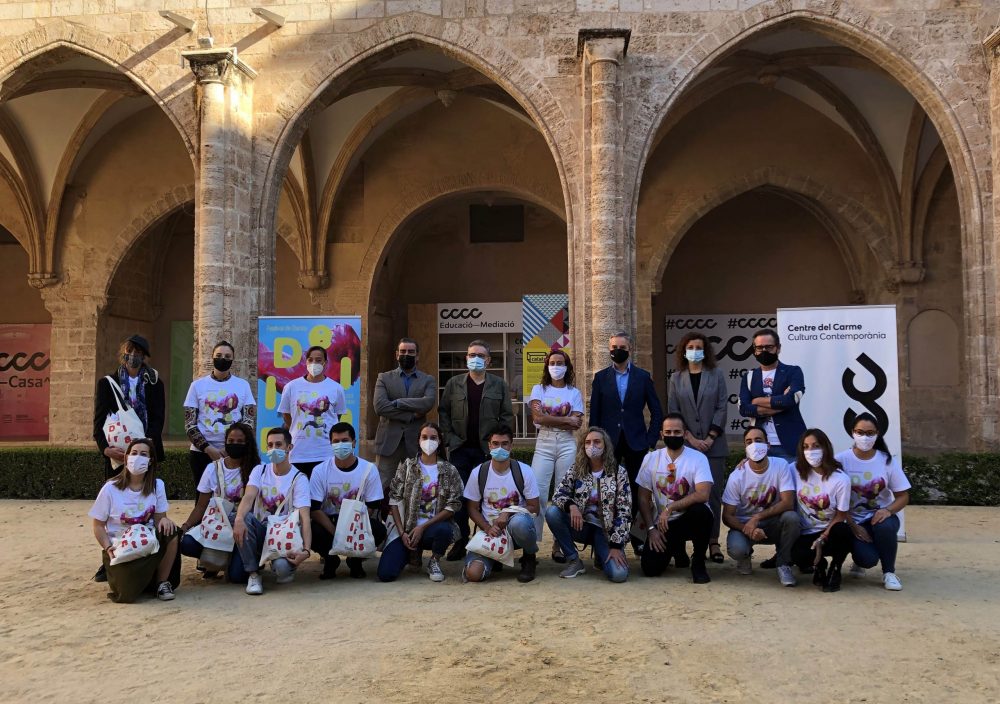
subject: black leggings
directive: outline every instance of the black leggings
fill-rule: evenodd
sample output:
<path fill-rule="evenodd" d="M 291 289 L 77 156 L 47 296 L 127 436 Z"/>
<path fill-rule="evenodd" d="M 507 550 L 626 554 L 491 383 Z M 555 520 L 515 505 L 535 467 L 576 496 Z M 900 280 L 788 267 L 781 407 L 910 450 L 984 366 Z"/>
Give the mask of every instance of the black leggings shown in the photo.
<path fill-rule="evenodd" d="M 669 522 L 669 527 L 666 534 L 666 549 L 663 553 L 655 551 L 648 540 L 643 548 L 640 560 L 640 566 L 644 575 L 650 577 L 662 575 L 671 559 L 682 554 L 686 555 L 686 542 L 690 540 L 693 544 L 692 566 L 704 566 L 713 518 L 711 511 L 705 503 L 698 503 L 685 509 L 681 516 Z"/>
<path fill-rule="evenodd" d="M 852 547 L 853 536 L 850 529 L 844 521 L 836 524 L 831 528 L 828 539 L 821 549 L 822 557 L 831 557 L 833 566 L 841 566 Z M 801 570 L 807 570 L 813 567 L 816 552 L 812 549 L 812 545 L 821 533 L 812 533 L 799 536 L 792 548 L 792 559 L 794 563 Z"/>
<path fill-rule="evenodd" d="M 197 450 L 189 450 L 189 459 L 190 467 L 192 471 L 194 494 L 197 498 L 197 488 L 205 469 L 212 461 L 208 454 Z"/>

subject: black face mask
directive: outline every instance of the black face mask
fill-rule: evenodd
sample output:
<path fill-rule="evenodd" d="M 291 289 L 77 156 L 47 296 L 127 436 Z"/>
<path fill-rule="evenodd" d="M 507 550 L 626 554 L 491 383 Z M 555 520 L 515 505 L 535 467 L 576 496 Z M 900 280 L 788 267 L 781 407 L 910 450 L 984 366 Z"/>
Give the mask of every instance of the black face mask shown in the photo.
<path fill-rule="evenodd" d="M 681 448 L 684 444 L 684 440 L 683 436 L 668 436 L 664 435 L 663 440 L 667 448 L 672 450 L 676 450 Z"/>
<path fill-rule="evenodd" d="M 614 363 L 621 364 L 626 362 L 629 356 L 629 351 L 622 349 L 614 349 L 610 351 L 610 356 Z"/>
<path fill-rule="evenodd" d="M 412 370 L 416 364 L 416 355 L 402 354 L 397 357 L 400 368 L 405 371 Z"/>
<path fill-rule="evenodd" d="M 247 445 L 243 443 L 225 443 L 225 451 L 228 456 L 237 459 L 241 459 L 247 455 Z"/>
<path fill-rule="evenodd" d="M 755 353 L 756 360 L 763 366 L 769 366 L 774 364 L 778 359 L 778 355 L 774 352 L 764 351 L 759 353 Z"/>
<path fill-rule="evenodd" d="M 123 364 L 128 367 L 134 369 L 138 369 L 142 365 L 143 359 L 143 355 L 133 354 L 122 354 L 122 360 Z"/>
<path fill-rule="evenodd" d="M 213 358 L 213 365 L 216 370 L 221 372 L 225 372 L 229 371 L 234 361 L 230 359 L 220 358 Z"/>

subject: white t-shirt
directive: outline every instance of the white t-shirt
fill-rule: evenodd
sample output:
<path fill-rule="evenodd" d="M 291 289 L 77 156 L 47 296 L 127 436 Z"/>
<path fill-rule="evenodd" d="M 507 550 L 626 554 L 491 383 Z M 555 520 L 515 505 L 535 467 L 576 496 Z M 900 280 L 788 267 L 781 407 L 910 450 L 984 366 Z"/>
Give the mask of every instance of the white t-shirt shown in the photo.
<path fill-rule="evenodd" d="M 239 467 L 233 469 L 223 466 L 223 480 L 225 484 L 225 491 L 223 498 L 233 503 L 239 503 L 243 495 L 244 489 L 241 470 Z M 215 462 L 211 462 L 205 469 L 197 487 L 197 492 L 213 495 L 219 494 L 218 474 Z"/>
<path fill-rule="evenodd" d="M 197 410 L 198 419 L 197 427 L 208 442 L 217 449 L 223 449 L 226 429 L 233 423 L 243 419 L 243 406 L 256 405 L 249 383 L 245 379 L 232 375 L 225 381 L 217 381 L 210 374 L 192 381 L 183 405 Z M 191 450 L 198 449 L 192 445 Z"/>
<path fill-rule="evenodd" d="M 604 473 L 603 468 L 601 471 L 592 473 L 594 483 L 585 508 L 583 512 L 584 521 L 595 525 L 602 526 L 600 515 L 600 500 L 599 483 Z"/>
<path fill-rule="evenodd" d="M 738 520 L 745 523 L 753 516 L 772 506 L 780 500 L 780 493 L 786 491 L 795 491 L 795 484 L 789 464 L 783 459 L 770 456 L 767 469 L 761 474 L 756 473 L 747 462 L 740 465 L 729 475 L 722 499 L 724 504 L 736 507 L 735 514 Z"/>
<path fill-rule="evenodd" d="M 291 488 L 293 492 L 290 499 L 285 505 L 282 515 L 287 515 L 293 510 L 310 507 L 309 490 L 309 481 L 306 476 L 293 467 L 283 475 L 276 475 L 273 470 L 273 465 L 269 463 L 265 465 L 257 465 L 252 471 L 247 486 L 258 488 L 259 495 L 254 508 L 255 514 L 260 520 L 269 515 L 273 515 Z"/>
<path fill-rule="evenodd" d="M 676 460 L 672 461 L 664 448 L 648 453 L 643 460 L 636 481 L 638 485 L 651 491 L 654 502 L 654 521 L 667 506 L 693 493 L 696 485 L 703 482 L 714 483 L 707 456 L 692 448 L 684 447 Z M 682 515 L 683 511 L 671 513 L 669 520 L 674 520 Z"/>
<path fill-rule="evenodd" d="M 772 417 L 768 417 L 765 421 L 763 428 L 767 437 L 768 445 L 782 445 L 776 431 L 775 425 Z M 776 372 L 776 368 L 771 370 L 762 370 L 762 381 L 764 394 L 769 397 L 773 394 L 773 383 Z"/>
<path fill-rule="evenodd" d="M 417 525 L 421 525 L 427 522 L 437 514 L 436 508 L 439 486 L 438 481 L 439 471 L 437 463 L 429 465 L 420 462 L 421 472 L 421 492 L 418 512 Z"/>
<path fill-rule="evenodd" d="M 357 458 L 357 465 L 352 469 L 344 471 L 337 467 L 334 459 L 323 462 L 313 469 L 309 483 L 309 493 L 312 501 L 321 502 L 323 512 L 332 517 L 339 514 L 341 504 L 345 499 L 361 500 L 366 503 L 383 500 L 383 492 L 379 472 L 375 465 L 361 458 Z M 367 470 L 368 474 L 362 497 L 359 499 L 359 493 Z"/>
<path fill-rule="evenodd" d="M 853 520 L 858 524 L 870 519 L 878 509 L 889 506 L 892 502 L 894 493 L 909 490 L 911 485 L 904 473 L 899 458 L 894 456 L 887 465 L 885 452 L 876 451 L 874 457 L 868 460 L 859 459 L 850 448 L 835 457 L 841 463 L 851 482 L 851 512 Z"/>
<path fill-rule="evenodd" d="M 112 481 L 106 482 L 101 489 L 88 515 L 92 518 L 105 522 L 109 537 L 114 541 L 128 525 L 145 524 L 153 528 L 154 513 L 165 514 L 169 509 L 163 481 L 157 478 L 155 482 L 155 492 L 149 495 L 127 488 L 123 490 L 117 488 Z"/>
<path fill-rule="evenodd" d="M 850 480 L 845 472 L 836 471 L 825 482 L 821 476 L 811 469 L 806 479 L 802 480 L 794 465 L 792 470 L 795 481 L 801 530 L 802 534 L 807 535 L 820 532 L 826 528 L 835 516 L 837 511 L 850 511 Z"/>
<path fill-rule="evenodd" d="M 132 377 L 127 375 L 128 387 L 128 399 L 130 404 L 134 406 L 137 402 L 137 389 L 139 381 L 139 376 Z"/>
<path fill-rule="evenodd" d="M 529 400 L 529 404 L 534 401 L 540 401 L 542 414 L 560 417 L 567 417 L 574 413 L 584 413 L 584 408 L 582 395 L 576 387 L 571 386 L 559 387 L 536 384 L 533 388 Z M 544 427 L 536 424 L 536 428 Z"/>
<path fill-rule="evenodd" d="M 338 422 L 339 416 L 346 411 L 346 400 L 342 385 L 326 377 L 315 383 L 308 381 L 304 376 L 293 380 L 284 387 L 278 408 L 278 413 L 291 415 L 292 448 L 290 462 L 314 462 L 328 459 L 333 456 L 329 435 L 330 429 Z"/>
<path fill-rule="evenodd" d="M 473 469 L 465 486 L 464 498 L 474 501 L 479 501 L 484 518 L 492 524 L 504 508 L 516 505 L 526 508 L 526 500 L 538 498 L 540 494 L 535 476 L 530 465 L 519 462 L 524 482 L 524 496 L 520 495 L 511 470 L 497 475 L 491 459 L 489 466 L 484 495 L 479 494 L 479 474 L 482 464 Z"/>

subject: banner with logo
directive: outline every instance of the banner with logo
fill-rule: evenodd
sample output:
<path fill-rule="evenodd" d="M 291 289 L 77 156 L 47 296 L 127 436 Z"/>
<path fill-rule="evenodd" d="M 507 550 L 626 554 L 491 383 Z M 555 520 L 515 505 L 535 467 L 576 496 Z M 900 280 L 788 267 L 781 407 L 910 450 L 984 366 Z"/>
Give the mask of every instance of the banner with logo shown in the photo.
<path fill-rule="evenodd" d="M 534 385 L 540 383 L 545 355 L 551 350 L 563 350 L 570 355 L 570 326 L 568 304 L 568 294 L 536 294 L 523 296 L 521 305 L 522 311 L 523 367 L 521 379 L 524 400 L 529 398 Z"/>
<path fill-rule="evenodd" d="M 726 432 L 728 436 L 741 437 L 744 429 L 750 426 L 750 420 L 739 416 L 739 386 L 747 371 L 757 366 L 752 350 L 752 335 L 762 328 L 775 328 L 778 322 L 773 313 L 735 314 L 667 315 L 665 320 L 666 364 L 668 378 L 676 372 L 676 350 L 684 336 L 690 332 L 702 332 L 711 342 L 718 366 L 726 376 L 729 401 Z"/>
<path fill-rule="evenodd" d="M 50 348 L 51 324 L 0 324 L 0 439 L 37 440 L 47 440 L 49 431 Z"/>
<path fill-rule="evenodd" d="M 521 332 L 521 303 L 445 303 L 438 305 L 438 334 L 444 334 Z"/>
<path fill-rule="evenodd" d="M 360 398 L 361 319 L 358 315 L 339 317 L 260 317 L 258 339 L 258 375 L 257 386 L 258 416 L 257 420 L 258 440 L 263 452 L 268 429 L 283 425 L 283 420 L 277 411 L 284 386 L 293 379 L 305 376 L 305 354 L 309 347 L 318 345 L 326 349 L 328 360 L 326 376 L 340 383 L 345 393 L 347 410 L 339 419 L 353 424 L 360 438 Z"/>

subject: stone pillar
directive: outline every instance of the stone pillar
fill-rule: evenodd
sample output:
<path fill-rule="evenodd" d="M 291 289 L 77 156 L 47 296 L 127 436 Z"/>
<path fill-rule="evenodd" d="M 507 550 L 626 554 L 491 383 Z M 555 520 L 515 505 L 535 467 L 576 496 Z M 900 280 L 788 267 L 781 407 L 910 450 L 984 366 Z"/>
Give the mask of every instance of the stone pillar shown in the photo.
<path fill-rule="evenodd" d="M 997 265 L 1000 260 L 1000 198 L 997 193 L 996 184 L 1000 183 L 1000 27 L 983 42 L 990 62 L 989 110 L 992 150 L 991 154 L 992 174 L 992 209 L 983 215 L 992 222 L 982 229 L 987 235 L 985 262 L 993 265 L 980 275 L 989 278 L 981 288 L 992 294 L 980 303 L 969 299 L 970 286 L 966 285 L 966 309 L 974 311 L 981 306 L 985 308 L 983 324 L 966 319 L 966 356 L 968 384 L 967 408 L 970 445 L 972 449 L 996 451 L 1000 445 L 1000 378 L 995 361 L 1000 341 L 1000 269 Z M 973 273 L 966 272 L 967 279 Z"/>
<path fill-rule="evenodd" d="M 255 72 L 238 59 L 235 48 L 216 48 L 182 52 L 197 80 L 197 96 L 200 125 L 199 156 L 195 203 L 194 309 L 194 376 L 209 372 L 212 348 L 221 339 L 229 340 L 237 350 L 233 373 L 246 378 L 256 378 L 257 318 L 264 298 L 261 268 L 261 243 L 257 232 L 251 227 L 250 170 L 252 139 L 252 88 Z"/>
<path fill-rule="evenodd" d="M 621 328 L 635 335 L 634 249 L 626 233 L 622 183 L 623 145 L 624 141 L 622 85 L 629 30 L 580 30 L 578 45 L 583 81 L 583 102 L 584 216 L 577 230 L 574 243 L 572 332 L 582 388 L 588 392 L 592 374 L 608 364 L 607 345 L 610 335 Z"/>

